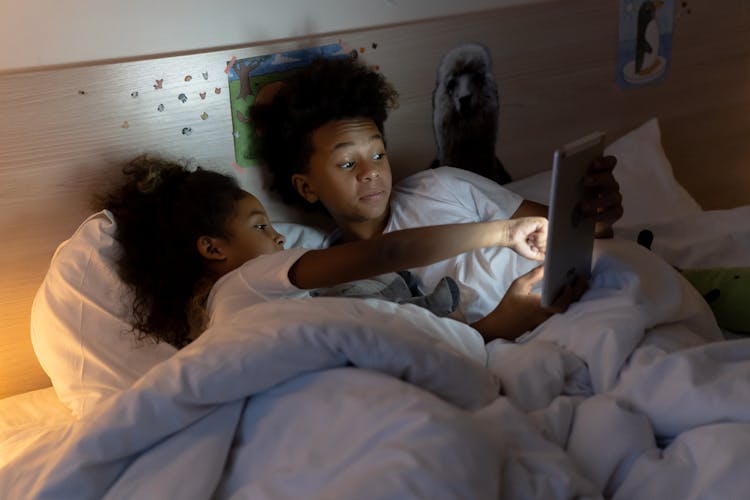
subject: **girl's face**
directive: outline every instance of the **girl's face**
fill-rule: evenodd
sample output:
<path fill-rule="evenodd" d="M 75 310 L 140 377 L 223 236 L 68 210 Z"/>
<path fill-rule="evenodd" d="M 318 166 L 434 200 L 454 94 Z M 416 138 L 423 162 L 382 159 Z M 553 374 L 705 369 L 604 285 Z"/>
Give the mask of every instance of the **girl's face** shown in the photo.
<path fill-rule="evenodd" d="M 273 253 L 284 249 L 285 238 L 277 233 L 271 225 L 263 206 L 256 198 L 248 193 L 245 197 L 239 200 L 236 205 L 234 214 L 228 226 L 230 237 L 219 242 L 226 258 L 225 263 L 228 269 L 234 269 L 240 266 L 246 261 L 262 255 Z"/>
<path fill-rule="evenodd" d="M 371 119 L 347 119 L 327 123 L 313 132 L 311 137 L 313 149 L 307 172 L 293 175 L 292 181 L 300 194 L 310 203 L 320 201 L 337 223 L 343 227 L 351 224 L 372 223 L 380 224 L 387 218 L 392 181 L 390 168 L 382 135 Z"/>

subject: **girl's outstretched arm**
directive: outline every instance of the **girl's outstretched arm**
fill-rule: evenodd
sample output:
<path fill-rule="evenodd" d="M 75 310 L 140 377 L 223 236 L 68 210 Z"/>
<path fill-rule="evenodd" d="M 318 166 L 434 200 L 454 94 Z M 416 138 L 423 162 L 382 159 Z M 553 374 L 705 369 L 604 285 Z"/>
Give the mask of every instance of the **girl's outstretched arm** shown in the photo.
<path fill-rule="evenodd" d="M 347 243 L 324 249 L 307 251 L 291 268 L 288 275 L 292 284 L 302 289 L 312 289 L 326 287 L 387 273 L 425 266 L 471 250 L 488 247 L 505 246 L 530 259 L 543 261 L 545 254 L 547 231 L 547 220 L 543 217 L 526 217 L 517 219 L 423 227 L 391 232 L 371 239 Z"/>

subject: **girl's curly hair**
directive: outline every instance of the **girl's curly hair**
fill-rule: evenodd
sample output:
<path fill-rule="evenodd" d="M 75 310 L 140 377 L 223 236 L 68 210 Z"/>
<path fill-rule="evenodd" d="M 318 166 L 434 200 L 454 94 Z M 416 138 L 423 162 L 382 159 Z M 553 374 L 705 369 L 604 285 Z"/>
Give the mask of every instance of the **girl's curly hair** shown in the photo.
<path fill-rule="evenodd" d="M 121 248 L 116 264 L 119 278 L 133 290 L 133 330 L 142 338 L 151 337 L 159 341 L 165 341 L 179 348 L 185 346 L 205 325 L 204 303 L 213 281 L 196 246 L 197 237 L 204 235 L 229 238 L 228 222 L 235 211 L 236 204 L 245 194 L 234 178 L 198 167 L 195 171 L 177 163 L 141 156 L 123 168 L 126 181 L 94 202 L 98 207 L 111 210 L 116 222 L 115 238 Z"/>
<path fill-rule="evenodd" d="M 310 207 L 293 187 L 291 180 L 292 174 L 306 171 L 312 151 L 312 133 L 318 128 L 332 121 L 355 118 L 371 118 L 384 137 L 384 123 L 390 110 L 398 107 L 398 94 L 382 75 L 351 58 L 326 59 L 322 58 L 289 77 L 283 84 L 270 102 L 253 106 L 250 111 L 250 120 L 255 129 L 258 153 L 273 175 L 272 189 L 277 190 L 285 202 Z"/>

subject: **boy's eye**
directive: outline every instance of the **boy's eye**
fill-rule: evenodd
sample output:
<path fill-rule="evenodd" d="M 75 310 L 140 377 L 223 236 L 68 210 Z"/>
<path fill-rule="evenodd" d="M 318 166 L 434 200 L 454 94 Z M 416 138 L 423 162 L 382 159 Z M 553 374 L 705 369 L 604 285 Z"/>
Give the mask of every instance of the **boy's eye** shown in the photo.
<path fill-rule="evenodd" d="M 355 163 L 355 162 L 348 161 L 348 162 L 339 163 L 338 166 L 343 169 L 350 169 L 354 167 Z"/>
<path fill-rule="evenodd" d="M 380 160 L 384 158 L 386 156 L 385 153 L 375 153 L 372 157 L 373 160 Z"/>
<path fill-rule="evenodd" d="M 255 226 L 254 224 L 254 228 L 260 230 L 265 230 L 267 226 L 267 224 L 256 224 Z"/>

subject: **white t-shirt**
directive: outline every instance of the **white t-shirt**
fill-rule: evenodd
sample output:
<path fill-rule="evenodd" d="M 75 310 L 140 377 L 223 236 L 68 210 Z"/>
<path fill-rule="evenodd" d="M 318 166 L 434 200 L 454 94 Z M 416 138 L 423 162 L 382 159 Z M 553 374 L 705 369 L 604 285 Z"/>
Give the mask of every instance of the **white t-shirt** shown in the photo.
<path fill-rule="evenodd" d="M 510 218 L 523 201 L 522 197 L 490 180 L 471 172 L 450 167 L 440 167 L 419 172 L 405 179 L 395 186 L 390 200 L 391 216 L 385 232 L 422 226 L 457 223 L 476 222 Z M 460 309 L 469 324 L 483 318 L 497 306 L 513 280 L 540 264 L 524 258 L 507 248 L 486 248 L 464 254 L 424 267 L 411 270 L 419 279 L 423 289 L 431 290 L 443 276 L 450 276 L 458 283 L 460 290 Z"/>
<path fill-rule="evenodd" d="M 304 248 L 292 248 L 275 253 L 260 256 L 245 262 L 243 265 L 221 277 L 214 285 L 207 300 L 207 310 L 210 320 L 209 326 L 217 322 L 222 321 L 245 307 L 255 304 L 281 298 L 301 298 L 310 296 L 310 291 L 299 289 L 290 282 L 288 275 L 291 267 L 308 249 Z"/>

